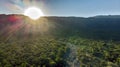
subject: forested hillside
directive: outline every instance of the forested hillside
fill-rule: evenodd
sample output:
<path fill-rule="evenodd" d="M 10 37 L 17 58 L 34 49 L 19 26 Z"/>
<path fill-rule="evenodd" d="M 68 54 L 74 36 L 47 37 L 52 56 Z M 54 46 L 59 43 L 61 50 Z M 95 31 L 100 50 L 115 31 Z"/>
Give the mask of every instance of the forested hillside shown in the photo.
<path fill-rule="evenodd" d="M 98 16 L 86 18 L 80 17 L 42 17 L 38 20 L 32 20 L 29 18 L 25 16 L 19 15 L 0 15 L 0 67 L 120 67 L 120 38 L 120 16 Z"/>
<path fill-rule="evenodd" d="M 30 20 L 30 18 L 20 15 L 1 15 L 0 18 L 0 30 L 2 30 L 0 35 L 4 35 L 2 34 L 10 35 L 6 33 L 12 30 L 14 34 L 17 33 L 16 35 L 23 35 L 27 33 L 28 34 L 30 34 L 30 33 L 34 35 L 35 34 L 37 34 L 50 35 L 48 34 L 55 36 L 55 35 L 58 36 L 64 37 L 79 36 L 85 38 L 96 39 L 113 40 L 119 40 L 120 36 L 119 33 L 120 35 L 120 16 L 98 16 L 86 18 L 78 17 L 43 17 L 36 21 Z M 27 32 L 24 30 L 28 27 Z M 34 27 L 35 31 L 33 33 L 33 29 Z M 17 30 L 13 30 L 14 27 Z M 26 33 L 20 33 L 22 32 L 26 32 Z M 31 29 L 31 33 L 30 31 Z M 9 29 L 6 29 L 7 28 Z M 15 32 L 16 31 L 18 32 Z M 37 30 L 37 33 L 36 32 Z"/>

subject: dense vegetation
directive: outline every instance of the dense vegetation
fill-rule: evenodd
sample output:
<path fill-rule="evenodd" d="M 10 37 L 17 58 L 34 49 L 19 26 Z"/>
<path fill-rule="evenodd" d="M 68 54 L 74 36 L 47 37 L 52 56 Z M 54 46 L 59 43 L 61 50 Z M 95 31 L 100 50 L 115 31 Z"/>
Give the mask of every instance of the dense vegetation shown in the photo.
<path fill-rule="evenodd" d="M 1 15 L 0 18 L 0 67 L 74 67 L 120 67 L 120 40 L 119 42 L 120 34 L 120 16 L 99 16 L 87 18 L 77 17 L 43 17 L 36 21 L 31 20 L 28 18 L 24 16 L 18 15 Z"/>
<path fill-rule="evenodd" d="M 99 40 L 99 41 L 87 39 L 77 38 L 78 37 L 74 37 L 70 38 L 69 42 L 74 43 L 74 45 L 75 45 L 80 48 L 76 48 L 78 49 L 77 56 L 79 60 L 80 64 L 80 67 L 119 67 L 120 65 L 120 42 L 107 41 L 103 41 Z"/>
<path fill-rule="evenodd" d="M 3 67 L 11 67 L 15 66 L 20 67 L 63 67 L 68 66 L 70 67 L 74 65 L 76 67 L 80 66 L 81 67 L 108 67 L 106 66 L 119 67 L 120 65 L 120 43 L 118 42 L 108 41 L 110 42 L 100 41 L 92 40 L 88 39 L 84 39 L 76 37 L 72 37 L 68 39 L 61 39 L 47 38 L 43 38 L 39 37 L 37 38 L 25 40 L 13 40 L 5 42 L 1 42 L 0 45 L 0 66 Z M 74 48 L 76 50 L 71 50 Z M 71 44 L 72 46 L 68 45 Z M 69 53 L 71 52 L 72 54 Z M 76 55 L 75 53 L 76 51 Z M 74 57 L 71 57 L 72 56 Z"/>
<path fill-rule="evenodd" d="M 65 44 L 61 44 L 61 43 L 53 39 L 43 38 L 37 38 L 35 39 L 21 40 L 17 41 L 19 40 L 14 40 L 14 42 L 1 42 L 0 45 L 1 46 L 0 49 L 0 66 L 5 67 L 14 67 L 12 66 L 17 67 L 40 67 L 38 66 L 47 67 L 45 66 L 50 67 L 62 67 L 66 65 L 66 63 L 64 59 L 64 54 L 66 53 L 67 49 L 66 45 Z"/>

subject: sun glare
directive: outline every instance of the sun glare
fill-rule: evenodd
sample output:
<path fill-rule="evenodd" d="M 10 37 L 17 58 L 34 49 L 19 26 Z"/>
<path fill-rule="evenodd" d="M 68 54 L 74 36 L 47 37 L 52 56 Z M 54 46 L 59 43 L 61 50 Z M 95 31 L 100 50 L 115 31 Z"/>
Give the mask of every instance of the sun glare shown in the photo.
<path fill-rule="evenodd" d="M 30 17 L 31 19 L 36 20 L 40 18 L 42 16 L 44 16 L 43 12 L 41 11 L 42 10 L 36 7 L 30 7 L 24 11 L 24 15 Z"/>

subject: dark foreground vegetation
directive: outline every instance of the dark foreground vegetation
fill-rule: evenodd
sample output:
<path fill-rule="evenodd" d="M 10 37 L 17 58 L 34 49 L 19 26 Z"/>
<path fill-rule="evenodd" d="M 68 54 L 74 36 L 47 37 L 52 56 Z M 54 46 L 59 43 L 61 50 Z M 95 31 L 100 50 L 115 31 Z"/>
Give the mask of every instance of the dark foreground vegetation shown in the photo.
<path fill-rule="evenodd" d="M 119 67 L 120 65 L 120 43 L 118 42 L 108 41 L 110 42 L 100 41 L 92 40 L 88 39 L 84 39 L 76 37 L 72 37 L 68 39 L 67 38 L 65 42 L 64 40 L 66 39 L 60 39 L 44 38 L 39 37 L 35 39 L 21 40 L 12 40 L 15 42 L 0 42 L 0 66 L 3 67 L 65 67 L 67 66 L 72 67 L 73 65 L 76 67 L 105 67 L 109 66 L 114 67 Z M 75 47 L 70 47 L 69 43 L 73 45 L 75 45 Z M 75 56 L 74 52 L 76 51 L 77 54 Z M 69 55 L 74 56 L 72 59 Z M 74 48 L 77 50 L 72 50 L 70 49 Z M 70 54 L 71 51 L 73 54 Z M 70 62 L 72 63 L 69 63 Z"/>
<path fill-rule="evenodd" d="M 44 17 L 36 21 L 30 20 L 30 19 L 20 15 L 11 15 L 7 16 L 5 15 L 1 15 L 0 18 L 0 67 L 120 67 L 120 38 L 119 40 L 120 36 L 120 16 L 99 16 L 87 18 L 69 17 Z"/>
<path fill-rule="evenodd" d="M 30 39 L 23 41 L 25 40 L 14 40 L 14 42 L 1 42 L 0 45 L 1 46 L 0 49 L 0 66 L 5 67 L 62 67 L 66 65 L 66 63 L 64 59 L 64 54 L 65 54 L 67 50 L 67 46 L 66 48 L 65 44 L 62 44 L 57 41 L 58 40 L 43 38 L 38 38 L 34 39 Z"/>

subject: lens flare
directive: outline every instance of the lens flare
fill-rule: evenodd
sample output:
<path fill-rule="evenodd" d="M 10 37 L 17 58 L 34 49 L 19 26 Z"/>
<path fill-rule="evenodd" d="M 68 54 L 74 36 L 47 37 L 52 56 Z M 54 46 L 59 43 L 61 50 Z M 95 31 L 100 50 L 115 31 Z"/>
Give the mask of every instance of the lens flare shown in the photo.
<path fill-rule="evenodd" d="M 41 18 L 39 17 L 44 16 L 43 12 L 38 8 L 36 7 L 29 7 L 29 8 L 25 10 L 24 15 L 30 17 L 30 18 L 35 20 Z"/>
<path fill-rule="evenodd" d="M 0 23 L 5 22 L 7 23 L 5 24 L 4 24 L 0 30 L 3 31 L 0 34 L 0 36 L 4 36 L 1 39 L 3 38 L 4 39 L 7 41 L 7 40 L 11 40 L 12 37 L 14 36 L 14 37 L 19 35 L 18 39 L 19 38 L 23 37 L 21 38 L 25 39 L 24 38 L 26 39 L 30 37 L 31 35 L 31 37 L 36 36 L 33 34 L 39 34 L 43 35 L 47 33 L 45 32 L 48 32 L 51 26 L 53 27 L 51 23 L 49 23 L 47 18 L 42 17 L 40 16 L 44 16 L 44 13 L 42 11 L 43 7 L 45 10 L 44 5 L 45 0 L 41 0 L 39 3 L 38 0 L 19 0 L 13 1 L 15 0 L 10 0 L 10 2 L 3 5 L 7 8 L 2 9 L 3 12 L 9 11 L 8 12 L 7 14 L 12 14 L 7 16 L 5 15 L 2 16 L 6 18 L 0 18 Z M 28 16 L 28 17 L 27 17 L 24 16 Z M 29 19 L 31 18 L 32 18 L 33 19 Z M 7 25 L 6 27 L 4 26 Z M 27 18 L 29 17 L 30 17 L 30 18 Z"/>

